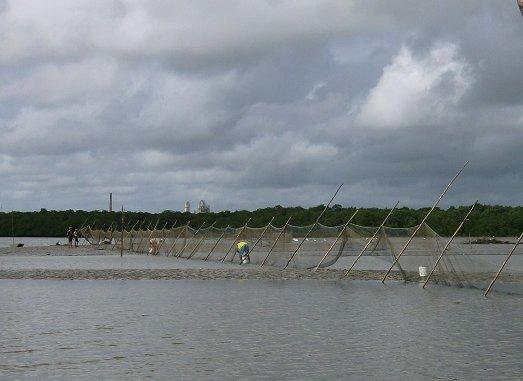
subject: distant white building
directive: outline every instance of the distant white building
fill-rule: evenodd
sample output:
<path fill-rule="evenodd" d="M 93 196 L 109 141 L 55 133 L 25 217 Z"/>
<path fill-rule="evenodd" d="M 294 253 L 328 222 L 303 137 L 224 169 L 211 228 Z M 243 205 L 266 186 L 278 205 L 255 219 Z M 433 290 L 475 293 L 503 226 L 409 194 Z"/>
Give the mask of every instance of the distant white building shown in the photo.
<path fill-rule="evenodd" d="M 209 213 L 210 211 L 210 206 L 204 201 L 206 200 L 200 200 L 198 205 L 197 212 L 200 213 Z"/>
<path fill-rule="evenodd" d="M 186 201 L 184 205 L 184 207 L 183 212 L 186 213 L 190 213 L 190 202 L 188 201 Z"/>

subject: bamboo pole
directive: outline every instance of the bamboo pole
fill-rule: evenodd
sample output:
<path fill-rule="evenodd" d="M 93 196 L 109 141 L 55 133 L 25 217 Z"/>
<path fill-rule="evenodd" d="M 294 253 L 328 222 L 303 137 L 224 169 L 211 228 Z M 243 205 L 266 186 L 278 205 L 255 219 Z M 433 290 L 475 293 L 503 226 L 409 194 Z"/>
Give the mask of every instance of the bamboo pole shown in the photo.
<path fill-rule="evenodd" d="M 163 245 L 165 241 L 166 237 L 165 238 L 165 233 L 163 233 L 163 239 L 160 243 L 159 247 L 158 248 L 158 253 L 160 253 L 161 248 Z M 177 222 L 177 221 L 176 219 L 174 223 L 169 230 L 172 230 L 176 224 Z"/>
<path fill-rule="evenodd" d="M 290 221 L 292 217 L 292 216 L 288 218 L 288 219 L 282 228 L 276 239 L 273 244 L 272 244 L 270 249 L 263 261 L 260 267 L 263 267 L 269 257 L 276 245 L 278 241 L 283 234 Z"/>
<path fill-rule="evenodd" d="M 204 261 L 207 261 L 211 254 L 217 246 L 218 244 L 224 236 L 226 234 L 227 230 L 230 226 L 231 225 L 227 225 L 227 226 L 215 243 L 213 247 L 211 249 L 207 255 L 204 259 Z"/>
<path fill-rule="evenodd" d="M 193 240 L 189 238 L 186 243 L 182 249 L 178 254 L 177 257 L 181 257 L 181 256 L 185 250 L 192 241 Z M 205 225 L 206 221 L 205 220 L 197 230 L 192 238 L 195 239 L 197 235 L 203 227 Z"/>
<path fill-rule="evenodd" d="M 303 239 L 295 250 L 290 257 L 283 269 L 286 269 L 294 257 L 308 237 L 312 232 L 319 222 L 321 218 L 329 207 L 343 185 L 343 182 L 337 189 L 336 191 L 328 203 L 322 211 L 309 231 L 308 231 Z"/>
<path fill-rule="evenodd" d="M 150 233 L 147 239 L 146 244 L 152 239 L 152 234 L 153 236 L 154 232 L 156 229 L 159 222 L 159 219 L 157 219 L 157 221 Z M 141 253 L 145 252 L 142 249 Z M 148 250 L 147 253 L 148 255 Z"/>
<path fill-rule="evenodd" d="M 117 223 L 113 223 L 113 226 L 111 230 L 111 234 L 110 236 L 109 243 L 110 245 L 112 241 L 114 236 L 115 231 L 117 231 Z M 113 245 L 112 247 L 114 247 Z"/>
<path fill-rule="evenodd" d="M 115 242 L 111 248 L 111 250 L 114 250 L 117 245 L 116 239 Z M 130 224 L 130 222 L 128 222 L 126 226 L 125 225 L 123 230 L 125 230 L 125 228 L 129 226 Z M 123 234 L 123 231 L 122 232 L 121 234 Z"/>
<path fill-rule="evenodd" d="M 207 234 L 204 233 L 202 237 L 197 243 L 194 248 L 191 252 L 186 259 L 188 260 L 189 259 L 194 255 L 205 238 L 206 238 Z M 214 221 L 208 229 L 210 230 L 207 232 L 210 232 L 212 228 L 213 228 L 217 221 Z"/>
<path fill-rule="evenodd" d="M 122 228 L 121 237 L 120 256 L 122 257 L 123 255 L 124 237 L 124 209 L 122 204 L 121 213 L 122 213 L 121 218 L 121 224 Z"/>
<path fill-rule="evenodd" d="M 180 237 L 187 229 L 191 221 L 189 220 L 185 226 L 185 227 L 181 229 L 179 234 L 178 235 L 175 239 L 169 250 L 166 255 L 167 256 L 169 256 L 174 248 L 177 241 Z"/>
<path fill-rule="evenodd" d="M 508 261 L 514 252 L 521 241 L 523 237 L 523 233 L 521 233 L 521 234 L 516 242 L 516 243 L 509 253 L 499 269 L 494 278 L 490 283 L 487 289 L 486 290 L 484 295 L 487 296 L 491 289 L 494 284 L 503 270 Z"/>
<path fill-rule="evenodd" d="M 221 260 L 222 264 L 224 262 L 229 253 L 236 243 L 236 242 L 247 226 L 248 223 L 250 222 L 251 218 L 249 217 L 243 227 L 241 227 L 240 232 L 236 235 L 235 239 L 225 254 L 225 255 Z M 234 254 L 233 257 L 234 259 Z"/>
<path fill-rule="evenodd" d="M 252 219 L 250 217 L 249 219 L 246 223 L 242 228 L 241 232 L 237 235 L 236 239 L 233 245 L 233 247 L 234 249 L 237 244 L 237 243 L 239 240 L 239 238 L 243 232 L 247 227 L 248 222 Z M 236 249 L 233 250 L 233 254 L 231 257 L 230 261 L 231 263 L 233 262 L 235 257 Z"/>
<path fill-rule="evenodd" d="M 388 219 L 396 208 L 399 203 L 399 201 L 396 202 L 396 203 L 386 216 L 372 236 L 367 242 L 358 255 L 355 259 L 351 266 L 346 271 L 343 277 L 346 277 L 354 267 L 359 259 L 361 257 L 377 235 L 384 226 Z"/>
<path fill-rule="evenodd" d="M 431 271 L 424 282 L 421 288 L 425 288 L 428 282 L 435 271 L 438 265 L 451 243 L 458 233 L 474 209 L 477 203 L 478 203 L 478 199 L 472 206 L 452 235 L 444 247 L 437 259 Z"/>
<path fill-rule="evenodd" d="M 424 224 L 425 222 L 447 192 L 451 186 L 461 173 L 464 169 L 469 163 L 469 161 L 467 161 L 456 174 L 451 180 L 446 187 L 427 214 L 425 216 L 421 222 L 416 228 L 413 233 L 404 246 L 386 273 L 381 282 L 384 283 L 393 268 L 399 260 L 417 233 Z"/>
<path fill-rule="evenodd" d="M 359 211 L 359 209 L 357 209 L 350 218 L 343 226 L 339 234 L 335 240 L 331 245 L 327 251 L 313 271 L 316 272 L 322 264 L 334 247 L 345 231 L 347 227 L 349 224 Z"/>
<path fill-rule="evenodd" d="M 144 222 L 145 224 L 146 219 L 144 219 L 140 224 L 137 230 L 138 234 L 141 230 L 141 227 L 142 229 Z M 134 251 L 133 248 L 134 248 L 134 244 L 132 244 L 131 245 L 131 250 Z M 133 243 L 133 241 L 131 242 Z"/>
<path fill-rule="evenodd" d="M 167 226 L 168 222 L 169 221 L 166 221 L 162 228 L 161 230 L 160 228 L 160 235 L 162 238 L 159 237 L 161 241 L 163 239 L 165 227 Z M 155 251 L 156 252 L 150 254 L 154 255 L 157 255 L 159 252 L 159 246 L 158 246 Z"/>
<path fill-rule="evenodd" d="M 253 252 L 258 243 L 260 242 L 267 231 L 270 227 L 275 218 L 275 216 L 273 216 L 267 226 L 265 227 L 260 236 L 254 244 L 250 251 L 249 255 L 252 255 Z"/>
<path fill-rule="evenodd" d="M 111 222 L 111 223 L 108 228 L 106 232 L 104 232 L 104 238 L 108 238 L 107 234 L 109 234 L 109 233 L 113 228 L 114 224 L 115 226 L 114 222 Z"/>
<path fill-rule="evenodd" d="M 151 220 L 148 225 L 146 229 L 144 230 L 143 234 L 140 238 L 140 240 L 137 247 L 137 251 L 136 251 L 137 253 L 139 249 L 141 253 L 142 252 L 140 248 L 141 248 L 143 241 L 145 237 L 145 233 L 150 230 L 151 225 L 153 222 L 153 220 Z M 143 220 L 146 221 L 146 219 Z"/>
<path fill-rule="evenodd" d="M 134 229 L 139 222 L 139 220 L 137 220 L 134 225 L 130 228 L 129 233 L 130 231 L 130 241 L 129 250 L 127 251 L 131 252 L 132 251 L 133 243 L 133 233 L 132 233 Z"/>

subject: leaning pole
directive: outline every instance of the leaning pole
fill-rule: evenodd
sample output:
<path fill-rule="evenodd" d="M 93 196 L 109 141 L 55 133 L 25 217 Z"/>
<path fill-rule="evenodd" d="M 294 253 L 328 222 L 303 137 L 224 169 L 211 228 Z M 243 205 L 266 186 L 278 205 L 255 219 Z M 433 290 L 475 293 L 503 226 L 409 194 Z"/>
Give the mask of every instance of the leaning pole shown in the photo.
<path fill-rule="evenodd" d="M 343 276 L 344 277 L 346 277 L 354 267 L 359 259 L 370 245 L 374 239 L 384 226 L 388 219 L 396 208 L 399 203 L 399 201 L 396 202 L 396 203 L 386 216 L 380 225 L 376 230 L 373 235 L 367 242 L 358 255 L 355 259 L 351 266 L 347 269 Z"/>
<path fill-rule="evenodd" d="M 467 161 L 456 174 L 451 180 L 446 187 L 429 211 L 425 216 L 421 222 L 416 228 L 413 233 L 408 240 L 384 276 L 381 282 L 384 283 L 393 268 L 398 262 L 400 258 L 404 253 L 411 242 L 417 233 L 421 228 L 430 215 L 437 206 L 443 197 L 447 192 L 456 179 L 457 179 L 466 166 L 470 163 Z"/>
<path fill-rule="evenodd" d="M 349 224 L 353 219 L 359 211 L 359 209 L 356 209 L 356 210 L 349 219 L 343 226 L 338 235 L 334 241 L 330 246 L 320 261 L 314 269 L 315 270 L 312 271 L 317 272 L 320 267 L 329 254 L 337 243 L 345 231 Z"/>
<path fill-rule="evenodd" d="M 442 250 L 439 256 L 435 262 L 431 271 L 424 282 L 421 288 L 425 288 L 430 279 L 435 271 L 439 263 L 453 240 L 461 229 L 464 224 L 474 209 L 479 200 L 476 200 L 457 228 Z"/>
<path fill-rule="evenodd" d="M 523 237 L 523 233 L 522 232 L 512 249 L 509 253 L 501 266 L 493 279 L 486 290 L 484 295 L 487 296 L 491 289 L 494 284 L 503 270 L 508 261 L 514 252 L 521 241 Z"/>
<path fill-rule="evenodd" d="M 322 211 L 311 228 L 307 233 L 303 239 L 299 244 L 290 257 L 283 269 L 286 269 L 294 257 L 308 237 L 312 232 L 319 222 L 321 218 L 329 207 L 343 185 L 343 182 L 337 189 L 336 191 L 328 203 Z"/>

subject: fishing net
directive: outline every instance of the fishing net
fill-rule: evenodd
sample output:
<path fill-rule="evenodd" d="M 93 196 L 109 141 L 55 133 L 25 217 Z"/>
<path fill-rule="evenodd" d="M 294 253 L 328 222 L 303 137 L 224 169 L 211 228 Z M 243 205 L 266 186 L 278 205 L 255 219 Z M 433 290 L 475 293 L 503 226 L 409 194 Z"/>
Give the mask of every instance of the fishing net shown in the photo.
<path fill-rule="evenodd" d="M 258 266 L 295 269 L 330 268 L 347 269 L 365 247 L 364 254 L 355 265 L 353 270 L 386 272 L 399 254 L 403 254 L 392 270 L 395 279 L 423 280 L 424 276 L 419 275 L 431 271 L 449 238 L 439 236 L 427 223 L 418 227 L 398 228 L 384 227 L 380 228 L 348 224 L 331 227 L 320 224 L 305 226 L 286 225 L 282 227 L 268 226 L 257 228 L 223 228 L 211 227 L 196 229 L 189 226 L 176 227 L 171 229 L 125 230 L 122 238 L 122 231 L 85 228 L 81 232 L 89 243 L 96 245 L 109 242 L 113 248 L 121 248 L 134 252 L 193 259 L 239 263 L 240 259 L 236 252 L 236 242 L 246 241 L 250 248 L 250 263 Z M 467 241 L 462 237 L 457 237 L 448 247 L 431 277 L 431 281 L 444 284 L 485 288 L 486 284 L 497 270 L 514 242 L 513 238 L 504 239 L 500 245 L 485 245 Z M 515 252 L 499 281 L 522 281 L 523 264 L 520 246 Z M 407 248 L 403 250 L 409 240 Z"/>

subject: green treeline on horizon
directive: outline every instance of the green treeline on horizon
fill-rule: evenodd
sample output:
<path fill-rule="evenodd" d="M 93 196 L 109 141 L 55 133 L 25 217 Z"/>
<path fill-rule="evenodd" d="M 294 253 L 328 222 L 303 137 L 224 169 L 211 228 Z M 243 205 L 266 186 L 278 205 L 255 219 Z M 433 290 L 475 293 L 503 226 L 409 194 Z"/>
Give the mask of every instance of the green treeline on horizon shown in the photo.
<path fill-rule="evenodd" d="M 245 210 L 195 214 L 168 210 L 158 213 L 126 211 L 124 215 L 124 222 L 127 230 L 134 226 L 136 230 L 142 224 L 142 229 L 153 228 L 158 220 L 157 228 L 171 228 L 176 221 L 176 226 L 184 225 L 190 221 L 190 226 L 197 228 L 206 221 L 206 227 L 216 221 L 215 227 L 240 227 L 251 217 L 248 227 L 265 227 L 274 216 L 273 226 L 284 226 L 287 219 L 291 217 L 291 225 L 303 226 L 313 224 L 323 209 L 324 205 L 309 208 L 295 207 L 278 206 L 249 211 Z M 112 224 L 121 225 L 121 212 L 68 210 L 62 211 L 50 211 L 43 209 L 33 212 L 0 212 L 0 236 L 8 237 L 12 235 L 12 223 L 14 227 L 14 235 L 21 237 L 64 237 L 69 226 L 78 228 L 84 225 L 106 229 Z M 518 236 L 523 230 L 523 206 L 516 207 L 478 204 L 460 232 L 460 236 Z M 446 236 L 451 235 L 469 210 L 471 206 L 459 206 L 446 209 L 435 209 L 427 222 L 439 235 Z M 419 224 L 430 208 L 413 209 L 404 207 L 394 211 L 386 225 L 390 227 L 409 227 Z M 324 225 L 333 226 L 344 224 L 355 211 L 356 207 L 346 207 L 336 204 L 328 209 L 319 222 Z M 390 210 L 377 208 L 361 208 L 352 222 L 364 226 L 378 226 Z"/>

